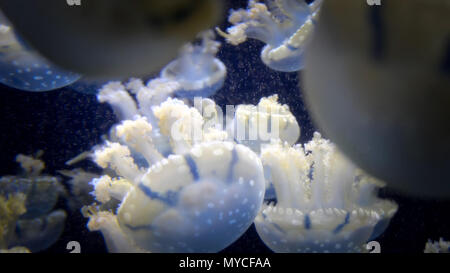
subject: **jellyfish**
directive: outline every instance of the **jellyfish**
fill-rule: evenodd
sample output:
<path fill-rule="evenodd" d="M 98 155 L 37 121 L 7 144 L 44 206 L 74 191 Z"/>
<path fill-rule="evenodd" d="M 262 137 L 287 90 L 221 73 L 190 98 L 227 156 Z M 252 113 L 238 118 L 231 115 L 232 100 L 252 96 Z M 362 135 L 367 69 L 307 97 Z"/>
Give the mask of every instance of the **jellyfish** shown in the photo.
<path fill-rule="evenodd" d="M 229 133 L 233 136 L 236 141 L 249 147 L 254 151 L 259 153 L 262 145 L 270 143 L 271 139 L 278 139 L 291 145 L 295 144 L 300 135 L 300 128 L 295 117 L 290 111 L 288 105 L 281 105 L 278 101 L 278 95 L 274 95 L 261 98 L 258 105 L 238 105 L 235 114 L 233 122 L 228 128 Z"/>
<path fill-rule="evenodd" d="M 439 241 L 435 241 L 429 240 L 428 241 L 425 246 L 424 253 L 450 253 L 450 242 L 446 241 L 442 238 L 440 238 Z"/>
<path fill-rule="evenodd" d="M 312 3 L 308 4 L 303 0 L 268 0 L 267 5 L 254 0 L 249 0 L 247 10 L 241 9 L 231 12 L 228 20 L 233 26 L 228 28 L 226 32 L 216 28 L 217 32 L 226 39 L 227 42 L 236 45 L 243 43 L 249 38 L 260 40 L 266 44 L 261 53 L 261 58 L 264 64 L 274 70 L 285 72 L 290 72 L 297 71 L 303 68 L 303 54 L 308 43 L 311 37 L 318 10 L 322 0 L 316 0 Z"/>
<path fill-rule="evenodd" d="M 182 88 L 176 92 L 177 97 L 192 98 L 197 96 L 204 97 L 208 97 L 212 95 L 223 86 L 226 75 L 226 66 L 215 56 L 220 46 L 220 42 L 214 41 L 215 35 L 213 31 L 209 30 L 199 34 L 201 41 L 201 45 L 187 44 L 181 49 L 180 56 L 175 60 L 169 63 L 161 72 L 161 78 L 178 82 Z"/>
<path fill-rule="evenodd" d="M 3 227 L 0 230 L 0 248 L 5 249 L 17 247 L 24 247 L 30 251 L 35 252 L 43 250 L 54 244 L 62 233 L 67 215 L 65 211 L 60 209 L 52 211 L 60 195 L 65 194 L 64 188 L 56 177 L 41 174 L 45 167 L 44 162 L 37 158 L 20 154 L 16 156 L 16 160 L 21 166 L 23 170 L 23 174 L 15 176 L 4 176 L 0 178 L 0 219 L 0 223 Z"/>
<path fill-rule="evenodd" d="M 20 90 L 29 91 L 47 91 L 57 89 L 71 84 L 79 79 L 80 75 L 67 71 L 65 71 L 53 65 L 27 46 L 15 32 L 12 26 L 0 12 L 0 82 L 6 85 Z"/>
<path fill-rule="evenodd" d="M 265 203 L 254 222 L 257 232 L 266 245 L 276 252 L 362 252 L 366 250 L 364 244 L 382 233 L 397 210 L 397 206 L 394 202 L 378 198 L 376 188 L 383 186 L 382 182 L 368 176 L 358 169 L 338 151 L 332 143 L 322 138 L 320 134 L 316 132 L 312 140 L 303 145 L 288 146 L 276 140 L 262 149 L 261 158 L 264 168 L 269 170 L 276 194 L 276 203 Z"/>
<path fill-rule="evenodd" d="M 242 235 L 252 223 L 263 201 L 265 186 L 262 164 L 258 156 L 246 146 L 228 141 L 226 132 L 210 126 L 204 127 L 205 119 L 195 107 L 190 107 L 178 99 L 169 97 L 162 104 L 153 106 L 151 116 L 156 119 L 154 124 L 150 123 L 146 117 L 140 113 L 149 113 L 134 104 L 131 108 L 136 114 L 130 119 L 123 119 L 112 131 L 113 137 L 102 146 L 95 148 L 93 158 L 96 163 L 110 173 L 92 181 L 95 197 L 99 204 L 83 208 L 85 215 L 89 217 L 88 229 L 101 231 L 110 252 L 216 252 L 226 247 Z M 170 149 L 170 155 L 164 155 L 157 148 L 158 142 L 154 140 L 153 127 L 158 128 L 158 136 L 166 138 Z M 114 101 L 119 108 L 130 107 L 129 100 Z M 117 203 L 116 213 L 102 207 L 107 206 L 113 202 Z M 144 158 L 147 164 L 137 164 L 134 158 Z M 117 112 L 122 113 L 125 109 Z"/>
<path fill-rule="evenodd" d="M 76 1 L 82 4 L 71 7 L 67 4 L 74 0 L 58 1 L 40 1 L 16 0 L 14 1 L 0 1 L 0 7 L 26 41 L 53 63 L 69 70 L 91 77 L 107 78 L 139 76 L 155 72 L 174 57 L 181 45 L 194 38 L 199 31 L 213 27 L 222 16 L 223 1 L 211 0 L 172 0 L 168 1 L 152 0 L 138 0 L 130 1 L 116 0 Z"/>

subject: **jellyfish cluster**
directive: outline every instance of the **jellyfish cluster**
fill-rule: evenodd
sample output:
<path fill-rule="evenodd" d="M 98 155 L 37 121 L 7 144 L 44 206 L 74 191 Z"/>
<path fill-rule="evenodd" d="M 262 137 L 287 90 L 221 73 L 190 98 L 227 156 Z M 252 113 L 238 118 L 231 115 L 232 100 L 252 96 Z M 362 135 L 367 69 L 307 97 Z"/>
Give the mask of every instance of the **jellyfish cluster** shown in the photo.
<path fill-rule="evenodd" d="M 127 81 L 111 81 L 104 84 L 96 95 L 99 102 L 108 104 L 118 120 L 99 145 L 67 162 L 70 166 L 81 160 L 90 159 L 101 169 L 101 174 L 90 173 L 79 168 L 59 171 L 66 177 L 83 215 L 88 218 L 87 229 L 102 233 L 108 252 L 218 252 L 233 243 L 253 224 L 262 241 L 274 252 L 366 252 L 366 243 L 376 238 L 384 232 L 398 208 L 397 203 L 377 197 L 377 193 L 384 183 L 366 174 L 342 154 L 335 145 L 316 132 L 312 140 L 303 144 L 297 144 L 301 133 L 300 125 L 288 106 L 280 103 L 277 94 L 261 98 L 257 105 L 239 104 L 232 113 L 226 113 L 209 97 L 222 87 L 226 76 L 226 67 L 216 56 L 220 46 L 211 30 L 199 34 L 200 42 L 188 44 L 181 49 L 179 57 L 167 65 L 158 76 L 147 81 L 135 77 Z M 44 166 L 42 161 L 30 157 L 18 156 L 18 160 L 26 173 L 20 177 L 8 177 L 0 179 L 0 208 L 2 213 L 0 231 L 0 249 L 12 251 L 41 250 L 34 245 L 49 246 L 59 235 L 66 215 L 61 211 L 51 212 L 59 192 L 57 178 L 41 175 Z M 234 25 L 225 32 L 216 29 L 229 43 L 238 44 L 249 38 L 259 39 L 267 44 L 261 54 L 263 62 L 273 69 L 281 71 L 296 71 L 302 68 L 302 56 L 310 36 L 321 1 L 317 0 L 310 4 L 300 0 L 281 0 L 262 3 L 250 0 L 247 10 L 232 11 L 228 20 Z M 41 189 L 51 193 L 42 194 Z"/>
<path fill-rule="evenodd" d="M 227 140 L 227 132 L 212 126 L 206 126 L 201 112 L 178 99 L 169 97 L 160 104 L 149 109 L 138 107 L 131 96 L 118 84 L 104 86 L 98 97 L 102 99 L 107 92 L 114 108 L 120 108 L 118 117 L 128 117 L 112 128 L 110 139 L 93 151 L 93 159 L 100 167 L 110 170 L 110 174 L 93 180 L 94 194 L 98 204 L 83 208 L 85 215 L 89 217 L 88 229 L 102 231 L 109 252 L 216 252 L 226 247 L 242 235 L 252 223 L 263 203 L 265 184 L 262 164 L 257 154 L 246 146 Z M 147 106 L 152 103 L 152 96 L 138 96 L 138 104 Z M 110 208 L 112 202 L 118 206 L 112 211 L 103 207 Z"/>
<path fill-rule="evenodd" d="M 249 0 L 247 9 L 240 9 L 231 11 L 228 20 L 233 26 L 229 27 L 225 32 L 217 28 L 217 32 L 226 39 L 227 42 L 234 45 L 238 45 L 244 42 L 249 38 L 259 40 L 266 44 L 261 52 L 261 58 L 264 64 L 273 69 L 278 71 L 289 72 L 297 71 L 303 68 L 303 55 L 306 47 L 311 37 L 315 22 L 322 0 L 315 0 L 311 4 L 307 4 L 305 0 L 268 0 L 267 4 L 253 0 Z"/>
<path fill-rule="evenodd" d="M 15 176 L 4 176 L 0 178 L 0 251 L 7 252 L 35 252 L 43 250 L 49 247 L 56 242 L 63 231 L 67 214 L 63 209 L 53 210 L 59 197 L 64 195 L 64 189 L 58 178 L 53 176 L 41 174 L 45 167 L 44 162 L 37 158 L 20 154 L 16 156 L 16 160 L 21 166 L 23 173 Z"/>
<path fill-rule="evenodd" d="M 128 83 L 114 82 L 106 84 L 98 93 L 98 101 L 109 103 L 119 122 L 112 127 L 107 140 L 101 145 L 94 147 L 91 156 L 93 161 L 104 170 L 104 175 L 91 181 L 95 202 L 81 210 L 89 218 L 88 227 L 90 231 L 101 231 L 110 252 L 218 252 L 237 240 L 253 222 L 259 235 L 268 247 L 277 252 L 365 252 L 365 243 L 383 233 L 397 209 L 396 203 L 376 197 L 377 189 L 384 184 L 366 175 L 341 154 L 334 145 L 316 133 L 314 139 L 304 145 L 295 144 L 300 136 L 300 126 L 287 105 L 279 104 L 277 95 L 262 98 L 257 105 L 238 105 L 230 123 L 224 125 L 220 110 L 212 99 L 195 97 L 193 103 L 176 98 L 176 92 L 180 87 L 180 82 L 158 77 L 144 85 L 140 79 L 131 79 Z"/>

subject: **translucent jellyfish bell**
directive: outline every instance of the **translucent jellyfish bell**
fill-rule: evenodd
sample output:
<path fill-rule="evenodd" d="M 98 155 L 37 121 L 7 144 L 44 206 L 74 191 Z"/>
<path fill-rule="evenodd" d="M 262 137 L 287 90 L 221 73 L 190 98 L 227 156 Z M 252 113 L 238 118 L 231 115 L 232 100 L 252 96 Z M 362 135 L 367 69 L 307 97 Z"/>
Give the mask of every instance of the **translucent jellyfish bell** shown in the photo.
<path fill-rule="evenodd" d="M 241 9 L 231 12 L 228 20 L 233 26 L 228 28 L 226 33 L 217 28 L 217 32 L 233 45 L 237 45 L 244 42 L 249 38 L 260 40 L 266 44 L 261 53 L 261 59 L 267 66 L 277 71 L 290 72 L 297 71 L 303 68 L 303 54 L 314 27 L 314 22 L 317 12 L 322 0 L 316 0 L 312 3 L 308 4 L 303 0 L 269 0 L 267 5 L 254 0 L 249 0 L 248 6 L 247 10 Z"/>
<path fill-rule="evenodd" d="M 161 72 L 161 78 L 178 82 L 182 88 L 176 92 L 177 96 L 182 97 L 192 98 L 196 96 L 207 97 L 212 95 L 223 86 L 226 75 L 226 66 L 215 56 L 220 46 L 220 42 L 214 41 L 215 35 L 213 31 L 206 31 L 199 34 L 202 40 L 200 45 L 188 44 L 183 47 L 178 58 L 167 65 Z"/>
<path fill-rule="evenodd" d="M 36 158 L 19 154 L 15 159 L 22 167 L 24 174 L 17 176 L 5 176 L 0 178 L 0 249 L 8 249 L 12 248 L 12 251 L 18 251 L 17 247 L 19 246 L 33 252 L 44 250 L 56 242 L 63 231 L 67 215 L 64 210 L 51 211 L 56 204 L 58 198 L 64 189 L 56 177 L 41 174 L 45 166 L 44 162 Z"/>
<path fill-rule="evenodd" d="M 4 16 L 0 12 L 0 82 L 8 86 L 25 91 L 47 91 L 57 89 L 71 84 L 80 78 L 80 75 L 57 68 L 24 44 L 20 39 Z"/>
<path fill-rule="evenodd" d="M 291 146 L 274 143 L 263 148 L 261 158 L 265 169 L 269 169 L 276 194 L 277 204 L 265 204 L 255 220 L 257 232 L 266 245 L 276 252 L 363 252 L 367 249 L 363 245 L 375 237 L 383 233 L 397 209 L 397 205 L 393 202 L 376 197 L 376 189 L 383 184 L 368 176 L 360 171 L 338 151 L 332 143 L 321 138 L 320 134 L 315 133 L 313 140 L 304 145 Z"/>

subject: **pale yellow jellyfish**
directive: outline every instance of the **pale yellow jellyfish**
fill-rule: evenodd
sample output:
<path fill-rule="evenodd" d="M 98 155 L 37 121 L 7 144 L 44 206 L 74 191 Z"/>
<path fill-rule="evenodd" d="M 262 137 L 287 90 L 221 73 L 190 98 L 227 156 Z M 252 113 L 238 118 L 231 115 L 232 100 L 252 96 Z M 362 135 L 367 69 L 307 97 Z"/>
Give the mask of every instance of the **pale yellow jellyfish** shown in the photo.
<path fill-rule="evenodd" d="M 228 141 L 226 132 L 209 126 L 204 127 L 205 120 L 196 108 L 188 106 L 178 99 L 167 98 L 163 103 L 153 106 L 151 112 L 153 124 L 140 114 L 149 113 L 135 105 L 130 108 L 136 115 L 117 124 L 112 131 L 115 141 L 108 141 L 102 146 L 96 148 L 93 154 L 94 161 L 102 168 L 111 170 L 109 174 L 93 180 L 95 198 L 101 205 L 85 209 L 86 215 L 90 217 L 88 228 L 102 232 L 110 252 L 216 252 L 226 247 L 244 233 L 253 221 L 263 201 L 265 184 L 261 162 L 256 154 L 245 146 Z M 165 138 L 170 151 L 168 155 L 163 154 L 158 150 L 154 139 Z M 114 200 L 119 203 L 116 213 L 102 208 Z M 116 106 L 126 108 L 131 105 L 126 101 L 120 106 L 120 101 L 114 101 Z M 143 158 L 146 164 L 137 164 L 136 158 Z M 157 136 L 152 132 L 155 126 L 158 130 Z M 139 106 L 143 105 L 142 100 L 138 95 Z M 205 104 L 214 103 L 208 99 Z M 129 108 L 118 112 L 128 112 Z M 120 97 L 125 94 L 119 90 Z"/>
<path fill-rule="evenodd" d="M 314 139 L 304 145 L 289 146 L 276 142 L 262 148 L 261 158 L 265 169 L 269 171 L 268 179 L 274 185 L 276 196 L 276 204 L 265 204 L 255 220 L 256 229 L 262 240 L 273 250 L 277 252 L 362 252 L 366 250 L 364 244 L 380 235 L 386 228 L 397 209 L 397 205 L 393 202 L 376 197 L 376 189 L 383 184 L 361 172 L 347 159 L 340 153 L 332 143 L 322 138 L 319 133 L 314 133 Z"/>

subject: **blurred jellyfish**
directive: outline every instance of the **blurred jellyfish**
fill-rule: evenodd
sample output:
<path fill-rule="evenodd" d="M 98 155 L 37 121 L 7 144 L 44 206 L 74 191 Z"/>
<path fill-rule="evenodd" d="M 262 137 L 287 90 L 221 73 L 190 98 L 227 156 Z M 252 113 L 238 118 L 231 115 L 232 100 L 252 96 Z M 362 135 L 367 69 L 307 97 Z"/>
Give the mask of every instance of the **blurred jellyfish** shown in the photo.
<path fill-rule="evenodd" d="M 276 252 L 365 252 L 364 244 L 382 233 L 397 210 L 397 205 L 391 201 L 379 199 L 376 195 L 376 188 L 382 184 L 361 172 L 337 150 L 333 144 L 326 140 L 322 139 L 319 133 L 315 133 L 313 140 L 302 146 L 297 144 L 293 147 L 276 142 L 263 148 L 261 158 L 265 169 L 269 169 L 276 194 L 276 204 L 265 204 L 255 220 L 256 230 L 267 246 Z"/>
<path fill-rule="evenodd" d="M 26 212 L 25 202 L 26 198 L 24 194 L 20 193 L 13 193 L 5 197 L 5 196 L 0 195 L 0 252 L 14 252 L 14 249 L 9 249 L 10 242 L 14 232 L 16 224 L 20 216 Z M 30 250 L 24 248 L 28 251 Z"/>
<path fill-rule="evenodd" d="M 122 121 L 113 131 L 118 142 L 108 142 L 104 145 L 96 148 L 93 156 L 96 163 L 103 168 L 115 172 L 93 180 L 95 198 L 102 205 L 84 208 L 85 215 L 90 217 L 88 229 L 101 231 L 110 252 L 216 252 L 226 247 L 243 234 L 253 221 L 263 201 L 264 189 L 264 181 L 262 165 L 257 155 L 245 146 L 226 141 L 227 133 L 211 127 L 203 129 L 204 119 L 195 107 L 189 107 L 177 99 L 169 98 L 161 104 L 153 108 L 160 134 L 168 138 L 172 154 L 165 156 L 156 148 L 152 133 L 153 127 L 146 118 L 138 115 L 131 119 Z M 119 200 L 117 215 L 101 208 L 104 204 L 108 204 L 113 200 Z M 147 162 L 148 168 L 140 167 L 135 163 L 132 151 L 138 152 Z"/>
<path fill-rule="evenodd" d="M 228 28 L 226 33 L 217 28 L 217 32 L 233 45 L 237 45 L 244 42 L 249 38 L 260 40 L 266 44 L 261 53 L 261 60 L 270 68 L 278 71 L 289 72 L 297 71 L 303 68 L 303 53 L 310 39 L 314 26 L 315 19 L 322 0 L 316 0 L 312 3 L 308 4 L 303 0 L 268 0 L 267 5 L 254 0 L 249 0 L 248 6 L 247 10 L 243 9 L 232 11 L 228 19 L 233 26 Z"/>
<path fill-rule="evenodd" d="M 428 240 L 428 241 L 425 246 L 424 253 L 450 253 L 450 242 L 446 241 L 442 238 L 441 237 L 439 241 L 434 241 Z"/>
<path fill-rule="evenodd" d="M 0 204 L 6 212 L 0 214 L 0 221 L 3 226 L 6 221 L 9 227 L 0 232 L 1 239 L 0 248 L 9 248 L 19 246 L 25 247 L 33 252 L 44 250 L 56 242 L 63 230 L 66 217 L 65 211 L 61 210 L 51 211 L 55 205 L 60 195 L 65 193 L 63 187 L 56 177 L 41 174 L 45 166 L 44 162 L 38 159 L 32 157 L 19 154 L 15 159 L 21 166 L 24 172 L 22 175 L 14 176 L 5 176 L 0 178 Z M 22 200 L 24 208 L 18 209 L 22 204 Z"/>
<path fill-rule="evenodd" d="M 90 77 L 111 78 L 120 77 L 141 76 L 158 71 L 175 56 L 177 51 L 181 45 L 194 38 L 199 31 L 210 28 L 216 24 L 221 17 L 223 9 L 223 1 L 211 0 L 172 0 L 168 1 L 154 0 L 136 0 L 132 1 L 110 0 L 82 1 L 82 4 L 75 7 L 68 6 L 67 1 L 41 1 L 16 0 L 12 1 L 0 1 L 0 8 L 12 22 L 16 28 L 31 46 L 53 63 L 61 67 Z"/>
<path fill-rule="evenodd" d="M 290 111 L 288 105 L 281 105 L 278 101 L 278 95 L 273 95 L 269 97 L 264 97 L 259 101 L 258 105 L 238 105 L 235 114 L 233 122 L 228 128 L 229 134 L 233 136 L 235 141 L 250 147 L 254 152 L 260 153 L 261 145 L 269 143 L 273 139 L 278 139 L 291 145 L 295 144 L 300 135 L 300 128 L 294 116 Z"/>
<path fill-rule="evenodd" d="M 215 56 L 220 46 L 220 42 L 214 41 L 215 35 L 213 31 L 210 30 L 200 33 L 201 45 L 188 44 L 183 47 L 178 58 L 167 65 L 161 72 L 161 78 L 178 82 L 182 88 L 176 92 L 176 96 L 183 97 L 192 98 L 196 96 L 208 97 L 212 95 L 223 86 L 226 75 L 226 66 Z"/>
<path fill-rule="evenodd" d="M 320 11 L 320 18 L 310 45 L 305 55 L 305 69 L 302 73 L 302 97 L 314 124 L 335 143 L 343 153 L 364 170 L 381 179 L 394 189 L 424 198 L 450 198 L 450 121 L 450 22 L 448 18 L 450 11 L 450 0 L 409 0 L 407 8 L 404 0 L 389 0 L 380 5 L 368 5 L 362 1 L 324 1 Z"/>
<path fill-rule="evenodd" d="M 28 91 L 47 91 L 57 89 L 71 84 L 80 78 L 80 75 L 60 69 L 56 67 L 28 47 L 17 35 L 14 31 L 11 25 L 4 16 L 0 12 L 0 82 L 8 86 L 18 89 Z"/>

